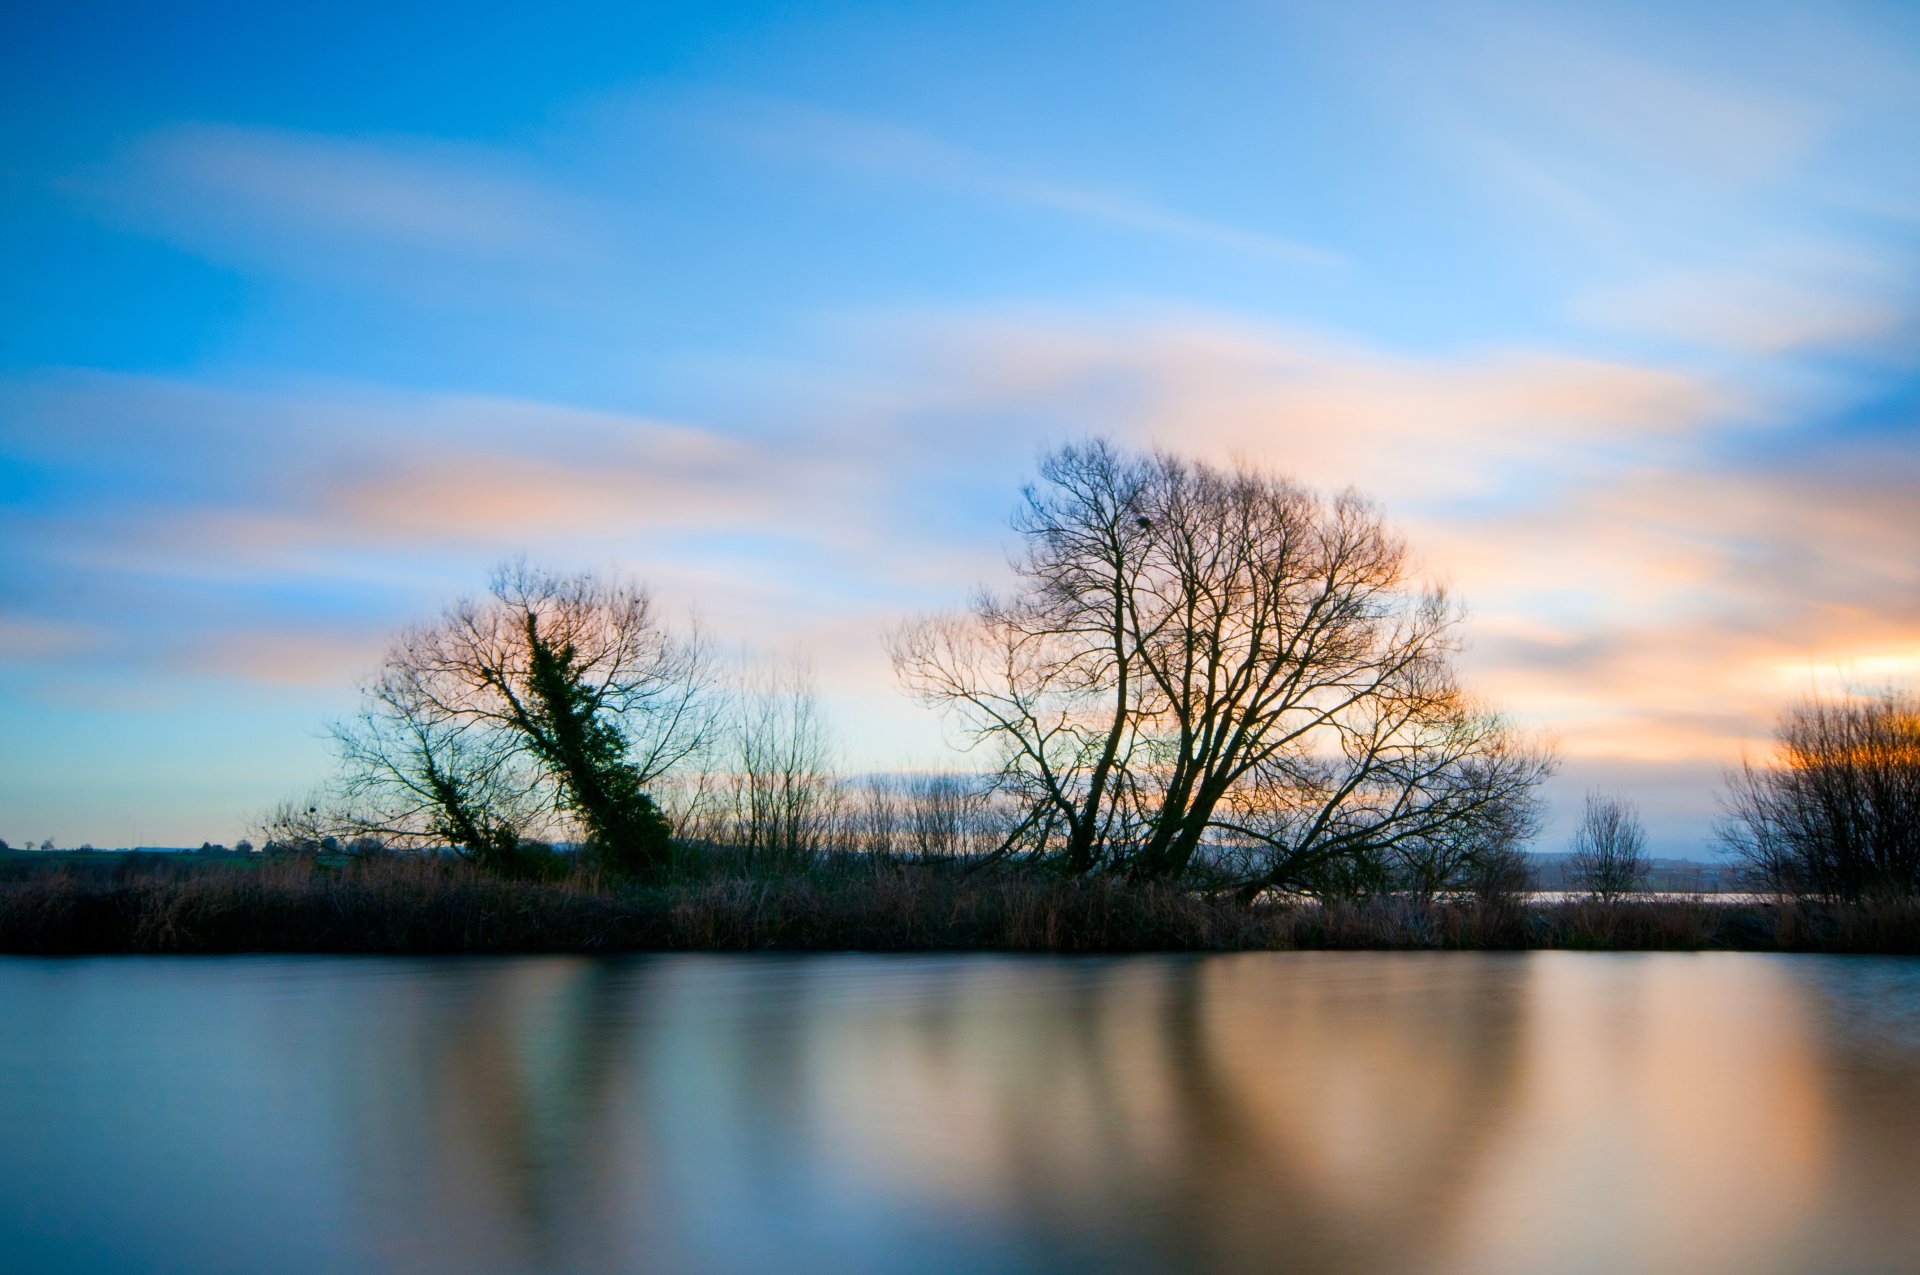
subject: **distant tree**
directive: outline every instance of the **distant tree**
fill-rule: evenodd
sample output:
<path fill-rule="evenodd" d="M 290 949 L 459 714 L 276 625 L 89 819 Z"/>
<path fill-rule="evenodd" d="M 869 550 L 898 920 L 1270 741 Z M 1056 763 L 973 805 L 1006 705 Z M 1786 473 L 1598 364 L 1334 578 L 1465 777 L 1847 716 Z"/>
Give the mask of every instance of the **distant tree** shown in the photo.
<path fill-rule="evenodd" d="M 921 620 L 895 633 L 890 647 L 899 677 L 920 700 L 949 713 L 999 764 L 999 791 L 1025 806 L 1007 844 L 1077 873 L 1110 867 L 1140 878 L 1178 877 L 1201 865 L 1235 864 L 1244 892 L 1371 877 L 1414 843 L 1477 835 L 1471 826 L 1531 792 L 1553 761 L 1462 692 L 1452 672 L 1459 612 L 1443 595 L 1414 581 L 1405 547 L 1370 504 L 1352 492 L 1328 498 L 1250 466 L 1222 468 L 1095 442 L 1047 455 L 1017 514 L 1019 587 L 1008 597 L 981 595 L 965 613 Z"/>
<path fill-rule="evenodd" d="M 1512 909 L 1535 887 L 1535 876 L 1531 856 L 1516 843 L 1500 842 L 1489 846 L 1467 869 L 1461 883 L 1477 904 L 1490 909 Z"/>
<path fill-rule="evenodd" d="M 245 837 L 235 842 L 234 849 L 237 853 L 245 854 L 254 852 L 254 844 Z"/>
<path fill-rule="evenodd" d="M 791 870 L 809 864 L 827 845 L 841 811 L 843 791 L 833 772 L 832 742 L 820 708 L 810 669 L 797 662 L 749 677 L 736 693 L 721 755 L 728 810 L 728 840 L 748 850 L 754 858 L 770 866 Z"/>
<path fill-rule="evenodd" d="M 1646 834 L 1635 807 L 1628 801 L 1591 791 L 1586 797 L 1583 816 L 1572 841 L 1569 871 L 1574 887 L 1602 901 L 1612 901 L 1642 888 L 1651 866 L 1645 854 Z"/>
<path fill-rule="evenodd" d="M 263 853 L 276 856 L 295 855 L 312 856 L 319 852 L 321 839 L 326 834 L 318 805 L 307 801 L 285 801 L 274 808 L 262 819 L 259 832 Z"/>
<path fill-rule="evenodd" d="M 992 789 L 974 776 L 945 772 L 914 774 L 903 783 L 905 817 L 902 829 L 907 850 L 923 860 L 955 858 L 988 850 L 995 825 L 992 816 Z"/>
<path fill-rule="evenodd" d="M 849 789 L 843 823 L 843 834 L 850 850 L 882 860 L 892 859 L 900 851 L 903 818 L 901 789 L 894 777 L 886 775 L 870 775 Z"/>
<path fill-rule="evenodd" d="M 1773 891 L 1837 899 L 1911 899 L 1920 895 L 1920 699 L 1911 691 L 1889 688 L 1879 692 L 1804 702 L 1785 711 L 1776 728 L 1775 757 L 1759 764 L 1749 760 L 1730 776 L 1721 838 L 1750 881 Z"/>
<path fill-rule="evenodd" d="M 0 852 L 4 852 L 9 850 L 12 848 L 4 838 L 0 838 Z"/>
<path fill-rule="evenodd" d="M 56 849 L 54 842 L 51 838 L 46 838 L 40 844 L 39 849 L 44 852 L 49 852 Z"/>

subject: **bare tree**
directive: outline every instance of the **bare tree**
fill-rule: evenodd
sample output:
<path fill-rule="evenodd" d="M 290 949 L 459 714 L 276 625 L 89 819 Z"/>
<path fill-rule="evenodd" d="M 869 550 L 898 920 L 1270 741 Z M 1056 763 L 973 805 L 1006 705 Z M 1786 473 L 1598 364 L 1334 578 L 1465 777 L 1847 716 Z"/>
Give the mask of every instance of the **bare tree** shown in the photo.
<path fill-rule="evenodd" d="M 1069 872 L 1111 866 L 1141 877 L 1178 877 L 1202 859 L 1239 862 L 1245 890 L 1287 885 L 1477 820 L 1525 799 L 1552 761 L 1460 692 L 1451 673 L 1458 613 L 1443 595 L 1411 580 L 1404 547 L 1369 504 L 1351 493 L 1328 499 L 1254 468 L 1222 469 L 1095 442 L 1048 455 L 1014 523 L 1023 540 L 1013 596 L 980 596 L 967 613 L 924 619 L 894 634 L 895 668 L 913 694 L 958 718 L 972 745 L 993 749 L 1001 788 L 1025 807 L 1003 849 L 1056 857 Z"/>
<path fill-rule="evenodd" d="M 846 846 L 851 851 L 885 861 L 896 857 L 903 848 L 903 801 L 900 786 L 891 775 L 870 775 L 848 786 L 842 828 Z"/>
<path fill-rule="evenodd" d="M 1728 819 L 1722 826 L 1722 840 L 1755 883 L 1782 893 L 1851 900 L 1866 898 L 1910 899 L 1920 894 L 1920 699 L 1911 692 L 1888 687 L 1885 691 L 1802 703 L 1784 712 L 1776 729 L 1777 755 L 1766 763 L 1747 762 L 1729 778 Z"/>
<path fill-rule="evenodd" d="M 1645 854 L 1646 833 L 1633 804 L 1617 797 L 1591 792 L 1586 795 L 1583 816 L 1571 843 L 1570 876 L 1575 887 L 1607 903 L 1642 889 L 1651 865 Z"/>
<path fill-rule="evenodd" d="M 1498 910 L 1515 908 L 1535 886 L 1535 875 L 1530 855 L 1516 842 L 1500 837 L 1488 842 L 1466 866 L 1460 884 L 1476 903 L 1483 907 Z"/>
<path fill-rule="evenodd" d="M 581 839 L 612 871 L 645 876 L 663 871 L 669 850 L 667 823 L 645 789 L 706 746 L 713 734 L 715 711 L 706 646 L 696 636 L 676 635 L 661 622 L 645 590 L 587 574 L 559 575 L 512 562 L 496 572 L 488 597 L 456 603 L 436 623 L 408 630 L 391 647 L 381 672 L 367 684 L 362 714 L 333 732 L 345 767 L 337 796 L 343 821 L 366 833 L 417 843 L 447 844 L 488 862 L 503 862 L 528 836 Z"/>
<path fill-rule="evenodd" d="M 399 844 L 446 846 L 493 870 L 511 868 L 522 841 L 550 831 L 547 806 L 541 795 L 541 771 L 513 733 L 483 728 L 478 722 L 444 712 L 422 695 L 419 678 L 390 659 L 388 667 L 363 687 L 363 707 L 356 719 L 334 724 L 330 731 L 343 768 L 333 791 L 326 795 L 326 827 L 335 834 L 382 836 Z"/>
<path fill-rule="evenodd" d="M 732 840 L 766 865 L 789 870 L 805 866 L 826 847 L 840 807 L 841 789 L 832 767 L 832 745 L 810 669 L 798 661 L 772 672 L 750 678 L 736 699 L 728 760 Z"/>

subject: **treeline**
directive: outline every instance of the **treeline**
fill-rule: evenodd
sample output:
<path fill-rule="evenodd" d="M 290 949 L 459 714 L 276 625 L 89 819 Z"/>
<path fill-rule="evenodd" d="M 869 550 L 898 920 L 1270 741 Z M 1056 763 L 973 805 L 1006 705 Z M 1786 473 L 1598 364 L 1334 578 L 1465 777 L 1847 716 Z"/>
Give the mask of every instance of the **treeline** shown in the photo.
<path fill-rule="evenodd" d="M 886 638 L 901 685 L 964 736 L 975 772 L 845 778 L 835 772 L 831 737 L 804 672 L 730 674 L 699 632 L 668 624 L 648 592 L 628 582 L 506 565 L 486 593 L 400 635 L 364 691 L 362 711 L 332 730 L 341 770 L 320 793 L 275 812 L 262 840 L 273 851 L 444 849 L 499 877 L 540 877 L 583 867 L 610 882 L 655 885 L 731 864 L 752 872 L 801 873 L 836 855 L 967 863 L 1069 879 L 1162 883 L 1241 903 L 1282 896 L 1510 899 L 1529 884 L 1523 848 L 1535 834 L 1553 753 L 1459 683 L 1460 608 L 1414 575 L 1406 546 L 1372 504 L 1350 492 L 1328 497 L 1251 466 L 1217 467 L 1094 441 L 1047 455 L 1018 508 L 1012 589 L 901 626 Z M 1782 719 L 1777 757 L 1748 764 L 1730 782 L 1725 843 L 1760 889 L 1828 900 L 1907 900 L 1920 893 L 1920 711 L 1911 695 L 1893 691 L 1802 706 Z M 1571 849 L 1579 885 L 1603 900 L 1635 891 L 1646 879 L 1645 832 L 1628 804 L 1593 794 Z"/>

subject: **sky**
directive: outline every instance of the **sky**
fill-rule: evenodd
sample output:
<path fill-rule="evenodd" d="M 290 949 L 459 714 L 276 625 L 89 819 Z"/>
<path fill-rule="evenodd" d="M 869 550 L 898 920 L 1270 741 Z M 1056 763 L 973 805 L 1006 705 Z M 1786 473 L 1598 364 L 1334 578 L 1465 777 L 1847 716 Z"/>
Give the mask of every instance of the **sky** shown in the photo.
<path fill-rule="evenodd" d="M 1017 492 L 1044 448 L 1091 435 L 1270 466 L 1314 485 L 1374 495 L 1469 612 L 1469 684 L 1561 751 L 1543 849 L 1560 849 L 1583 791 L 1598 786 L 1639 804 L 1656 853 L 1709 858 L 1722 771 L 1763 749 L 1776 710 L 1822 686 L 1920 678 L 1920 8 L 1908 3 L 903 4 L 145 5 L 13 0 L 0 23 L 0 837 L 120 846 L 229 840 L 329 771 L 323 724 L 347 713 L 391 633 L 474 591 L 501 558 L 635 575 L 730 651 L 812 663 L 848 770 L 953 765 L 946 732 L 894 686 L 881 638 L 890 625 L 1005 578 Z"/>

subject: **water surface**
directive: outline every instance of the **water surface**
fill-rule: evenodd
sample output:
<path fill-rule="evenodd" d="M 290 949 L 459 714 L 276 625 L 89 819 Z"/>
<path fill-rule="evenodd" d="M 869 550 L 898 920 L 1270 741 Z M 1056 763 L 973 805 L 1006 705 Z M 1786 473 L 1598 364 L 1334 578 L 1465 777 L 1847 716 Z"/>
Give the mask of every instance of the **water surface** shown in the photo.
<path fill-rule="evenodd" d="M 1093 959 L 862 956 L 438 959 L 256 958 L 0 961 L 0 1268 L 12 1272 L 700 1272 L 1087 1271 L 1908 1271 L 1920 1269 L 1920 961 L 1703 954 L 1301 954 Z"/>

